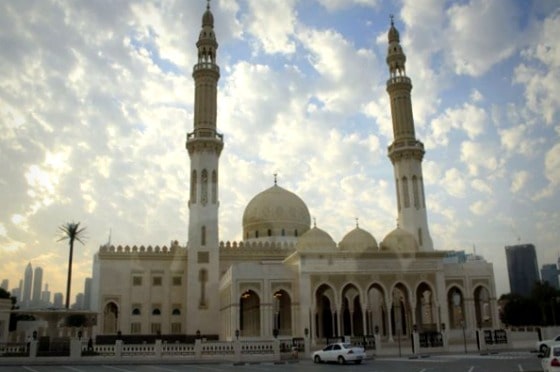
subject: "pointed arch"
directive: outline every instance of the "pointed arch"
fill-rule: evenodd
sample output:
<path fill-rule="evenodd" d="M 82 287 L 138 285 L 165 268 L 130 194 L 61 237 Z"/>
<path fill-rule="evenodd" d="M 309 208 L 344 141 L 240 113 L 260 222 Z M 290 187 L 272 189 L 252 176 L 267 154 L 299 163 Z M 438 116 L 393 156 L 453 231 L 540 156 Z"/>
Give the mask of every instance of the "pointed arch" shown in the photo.
<path fill-rule="evenodd" d="M 416 290 L 416 322 L 420 331 L 437 331 L 437 323 L 435 315 L 435 295 L 432 286 L 425 282 L 418 283 Z"/>
<path fill-rule="evenodd" d="M 103 334 L 116 334 L 119 328 L 118 326 L 119 312 L 118 306 L 115 302 L 111 301 L 105 305 L 103 313 Z"/>
<path fill-rule="evenodd" d="M 251 336 L 261 336 L 260 315 L 260 299 L 258 294 L 252 290 L 246 290 L 241 296 L 239 300 L 240 307 L 239 314 L 239 329 L 243 337 Z"/>
<path fill-rule="evenodd" d="M 291 297 L 284 289 L 276 291 L 273 295 L 273 300 L 274 320 L 273 329 L 277 329 L 279 331 L 279 335 L 283 335 L 287 336 L 292 334 L 292 309 L 291 311 L 292 304 Z"/>
<path fill-rule="evenodd" d="M 337 325 L 335 313 L 336 306 L 335 299 L 335 293 L 332 287 L 327 284 L 322 284 L 316 289 L 314 298 L 315 306 L 315 337 L 320 338 L 324 338 L 335 337 L 337 334 Z"/>
<path fill-rule="evenodd" d="M 387 328 L 386 319 L 387 305 L 385 301 L 385 290 L 381 285 L 376 283 L 371 285 L 368 289 L 366 296 L 367 312 L 366 323 L 367 334 L 371 335 L 376 333 L 376 329 L 381 335 L 387 335 Z"/>
<path fill-rule="evenodd" d="M 466 321 L 465 314 L 465 309 L 464 292 L 459 287 L 453 286 L 448 290 L 447 295 L 447 301 L 449 314 L 450 328 L 453 329 L 459 329 L 463 327 Z"/>
<path fill-rule="evenodd" d="M 476 319 L 476 323 L 478 328 L 492 328 L 492 311 L 490 297 L 490 292 L 485 286 L 480 285 L 475 288 L 474 293 L 475 311 Z"/>

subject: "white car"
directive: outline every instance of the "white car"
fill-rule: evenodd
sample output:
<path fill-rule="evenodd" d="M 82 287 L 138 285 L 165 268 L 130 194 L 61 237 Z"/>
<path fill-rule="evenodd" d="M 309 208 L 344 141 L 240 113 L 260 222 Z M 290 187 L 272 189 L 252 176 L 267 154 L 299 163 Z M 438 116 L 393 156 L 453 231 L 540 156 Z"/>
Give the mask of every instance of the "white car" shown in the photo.
<path fill-rule="evenodd" d="M 312 359 L 315 363 L 328 362 L 337 362 L 340 364 L 344 364 L 351 361 L 359 365 L 366 356 L 364 349 L 360 347 L 353 346 L 349 343 L 340 343 L 336 343 L 330 344 L 321 350 L 315 351 L 312 355 Z"/>
<path fill-rule="evenodd" d="M 541 357 L 541 365 L 544 372 L 560 372 L 560 343 L 552 343 L 554 344 L 549 344 L 544 353 L 540 353 L 538 357 Z"/>
<path fill-rule="evenodd" d="M 548 347 L 552 344 L 560 342 L 560 335 L 558 335 L 552 339 L 547 340 L 537 341 L 536 346 L 536 350 L 541 353 L 544 353 Z"/>

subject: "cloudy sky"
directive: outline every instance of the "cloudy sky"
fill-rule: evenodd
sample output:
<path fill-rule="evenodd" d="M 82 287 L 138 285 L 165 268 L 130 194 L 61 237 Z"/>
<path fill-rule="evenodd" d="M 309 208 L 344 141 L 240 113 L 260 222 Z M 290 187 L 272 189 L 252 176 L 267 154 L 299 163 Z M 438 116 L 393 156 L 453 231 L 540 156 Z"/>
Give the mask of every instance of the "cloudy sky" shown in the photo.
<path fill-rule="evenodd" d="M 431 234 L 437 250 L 475 250 L 494 264 L 498 293 L 509 292 L 503 246 L 528 241 L 537 246 L 539 265 L 556 262 L 560 252 L 560 6 L 557 1 L 431 0 L 212 0 L 219 44 L 218 59 L 222 74 L 219 84 L 218 127 L 226 139 L 221 158 L 220 213 L 221 240 L 241 240 L 241 216 L 250 198 L 273 184 L 273 173 L 277 172 L 280 185 L 300 195 L 319 225 L 338 242 L 355 224 L 355 219 L 379 241 L 397 225 L 393 171 L 385 150 L 392 140 L 389 105 L 384 86 L 389 73 L 385 63 L 389 14 L 393 14 L 407 58 L 407 72 L 413 83 L 412 98 L 417 135 L 427 149 L 423 165 Z M 113 244 L 164 245 L 175 239 L 187 243 L 189 164 L 184 135 L 192 130 L 194 89 L 190 71 L 197 58 L 195 46 L 206 1 L 17 0 L 0 2 L 0 279 L 10 278 L 10 289 L 17 285 L 28 262 L 45 269 L 44 278 L 53 292 L 64 292 L 68 251 L 66 242 L 58 242 L 58 226 L 75 220 L 87 227 L 87 244 L 76 246 L 73 294 L 83 289 L 83 279 L 91 274 L 92 256 L 110 236 Z"/>

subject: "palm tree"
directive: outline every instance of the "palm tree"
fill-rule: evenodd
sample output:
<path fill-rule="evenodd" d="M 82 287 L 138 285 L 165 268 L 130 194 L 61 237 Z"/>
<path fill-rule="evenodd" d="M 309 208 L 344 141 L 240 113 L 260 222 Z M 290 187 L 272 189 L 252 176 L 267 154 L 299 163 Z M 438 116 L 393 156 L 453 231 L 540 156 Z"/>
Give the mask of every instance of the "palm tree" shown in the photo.
<path fill-rule="evenodd" d="M 77 241 L 84 244 L 83 240 L 85 239 L 84 232 L 86 228 L 84 227 L 80 228 L 80 223 L 70 222 L 72 223 L 66 223 L 58 228 L 63 232 L 63 236 L 58 241 L 69 239 L 69 255 L 68 274 L 67 278 L 66 301 L 66 309 L 70 308 L 69 307 L 70 299 L 70 292 L 72 271 L 73 251 L 74 246 L 74 242 Z"/>

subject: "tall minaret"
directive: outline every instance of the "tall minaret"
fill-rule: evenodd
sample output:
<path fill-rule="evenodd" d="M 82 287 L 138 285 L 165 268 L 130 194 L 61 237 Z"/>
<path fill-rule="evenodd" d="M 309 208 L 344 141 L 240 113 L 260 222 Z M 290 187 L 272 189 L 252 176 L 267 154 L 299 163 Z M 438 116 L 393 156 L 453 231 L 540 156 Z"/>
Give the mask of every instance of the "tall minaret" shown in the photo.
<path fill-rule="evenodd" d="M 406 76 L 405 67 L 406 57 L 401 47 L 399 33 L 395 27 L 391 16 L 391 25 L 388 35 L 388 52 L 386 60 L 389 68 L 390 76 L 387 82 L 387 91 L 390 97 L 391 112 L 392 118 L 394 141 L 388 148 L 388 155 L 394 167 L 394 173 L 396 184 L 398 211 L 398 223 L 400 227 L 410 232 L 416 237 L 420 251 L 433 251 L 433 245 L 428 228 L 425 197 L 422 170 L 422 160 L 425 152 L 423 143 L 416 139 L 412 109 L 411 98 L 412 85 L 410 78 Z"/>
<path fill-rule="evenodd" d="M 198 61 L 194 66 L 192 75 L 195 81 L 194 130 L 187 135 L 186 147 L 190 157 L 191 170 L 190 175 L 189 221 L 188 244 L 186 333 L 195 334 L 197 330 L 206 335 L 219 333 L 220 326 L 219 317 L 219 279 L 218 180 L 219 157 L 223 148 L 223 136 L 216 131 L 217 102 L 217 85 L 220 75 L 219 68 L 216 62 L 216 51 L 218 47 L 213 27 L 214 21 L 208 1 L 207 8 L 202 18 L 202 27 L 196 44 L 198 51 Z"/>

